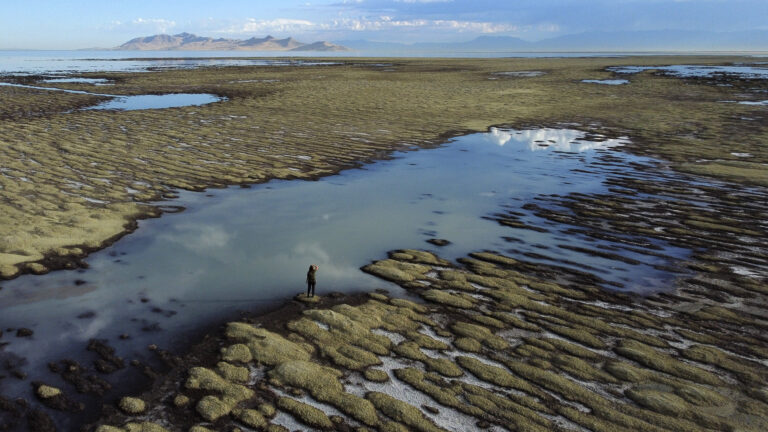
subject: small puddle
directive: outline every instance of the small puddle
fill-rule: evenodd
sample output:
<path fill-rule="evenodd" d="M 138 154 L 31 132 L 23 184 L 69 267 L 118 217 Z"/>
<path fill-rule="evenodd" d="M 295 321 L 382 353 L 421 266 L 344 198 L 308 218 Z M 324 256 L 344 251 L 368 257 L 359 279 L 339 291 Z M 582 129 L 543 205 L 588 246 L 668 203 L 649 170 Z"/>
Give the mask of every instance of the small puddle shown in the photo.
<path fill-rule="evenodd" d="M 506 71 L 504 72 L 495 72 L 491 74 L 495 77 L 507 77 L 518 78 L 533 77 L 537 77 L 545 75 L 545 72 L 541 71 Z"/>
<path fill-rule="evenodd" d="M 80 83 L 96 85 L 109 85 L 110 81 L 105 78 L 94 78 L 72 77 L 63 77 L 59 78 L 50 78 L 42 80 L 42 82 L 49 83 Z"/>
<path fill-rule="evenodd" d="M 40 90 L 65 92 L 68 93 L 108 97 L 112 99 L 96 105 L 82 108 L 79 110 L 122 110 L 126 111 L 133 110 L 160 109 L 190 106 L 197 106 L 204 105 L 216 102 L 226 101 L 226 98 L 211 94 L 186 93 L 153 95 L 117 95 L 96 93 L 78 90 L 74 90 L 9 83 L 0 83 L 0 86 L 5 86 L 25 88 Z"/>
<path fill-rule="evenodd" d="M 146 95 L 124 96 L 117 96 L 110 100 L 95 106 L 83 108 L 87 110 L 132 110 L 159 109 L 179 107 L 204 105 L 225 100 L 226 99 L 212 94 L 164 94 L 162 95 Z"/>
<path fill-rule="evenodd" d="M 745 105 L 764 106 L 768 106 L 768 100 L 763 100 L 765 101 L 744 101 L 739 102 L 737 103 Z"/>
<path fill-rule="evenodd" d="M 237 311 L 273 307 L 305 289 L 304 278 L 308 264 L 319 264 L 317 291 L 321 296 L 330 291 L 352 292 L 386 287 L 395 295 L 403 294 L 399 287 L 361 272 L 360 267 L 396 248 L 421 248 L 437 252 L 444 258 L 455 259 L 477 250 L 492 249 L 520 259 L 589 271 L 627 291 L 646 293 L 669 288 L 675 275 L 655 268 L 688 256 L 690 252 L 650 238 L 657 255 L 648 255 L 622 244 L 569 231 L 573 226 L 541 218 L 523 207 L 551 194 L 609 193 L 606 178 L 612 175 L 634 175 L 636 164 L 652 164 L 652 159 L 631 156 L 614 149 L 627 141 L 596 136 L 591 142 L 580 131 L 564 129 L 511 130 L 493 129 L 488 133 L 460 137 L 437 149 L 398 153 L 393 160 L 378 162 L 315 181 L 273 181 L 248 188 L 233 187 L 200 193 L 181 191 L 179 199 L 166 203 L 185 206 L 185 211 L 139 222 L 139 229 L 108 248 L 88 257 L 89 270 L 53 272 L 42 276 L 28 275 L 2 283 L 0 329 L 26 327 L 34 330 L 33 338 L 6 338 L 5 354 L 26 359 L 24 369 L 34 378 L 56 386 L 61 378 L 47 371 L 46 363 L 70 356 L 85 362 L 84 346 L 89 338 L 107 338 L 125 358 L 149 359 L 148 343 L 172 350 L 184 347 L 190 335 L 207 325 L 237 315 Z M 485 217 L 509 210 L 517 213 L 526 225 L 547 228 L 543 231 L 507 227 Z M 29 395 L 29 381 L 4 379 L 4 396 Z M 587 249 L 605 250 L 630 260 L 624 261 L 582 252 Z M 448 239 L 452 244 L 441 248 L 425 242 L 432 238 Z M 126 369 L 110 377 L 118 381 L 131 374 Z M 118 340 L 122 333 L 130 336 L 128 340 Z"/>
<path fill-rule="evenodd" d="M 590 79 L 585 79 L 580 81 L 583 83 L 601 84 L 606 85 L 622 85 L 627 84 L 630 82 L 628 80 L 622 79 L 606 79 L 602 80 Z"/>

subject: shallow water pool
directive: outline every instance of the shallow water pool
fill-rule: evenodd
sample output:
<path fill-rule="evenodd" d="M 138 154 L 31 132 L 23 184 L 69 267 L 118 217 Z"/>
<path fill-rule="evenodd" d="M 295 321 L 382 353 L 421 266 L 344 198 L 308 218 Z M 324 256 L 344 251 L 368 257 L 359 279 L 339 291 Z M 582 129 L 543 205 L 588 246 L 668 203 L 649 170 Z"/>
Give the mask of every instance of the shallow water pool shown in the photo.
<path fill-rule="evenodd" d="M 50 83 L 80 83 L 98 85 L 109 85 L 109 80 L 105 78 L 95 78 L 73 77 L 54 77 L 52 78 L 45 79 L 41 82 Z"/>
<path fill-rule="evenodd" d="M 166 204 L 186 206 L 186 211 L 140 222 L 138 231 L 88 258 L 89 270 L 59 271 L 41 276 L 28 275 L 2 284 L 0 328 L 27 327 L 36 332 L 30 340 L 5 336 L 5 353 L 25 359 L 23 369 L 39 380 L 58 386 L 60 378 L 47 371 L 46 363 L 66 357 L 78 359 L 91 355 L 83 350 L 89 337 L 108 339 L 126 359 L 150 357 L 148 343 L 175 350 L 187 346 L 189 334 L 244 310 L 272 307 L 304 290 L 304 279 L 308 265 L 319 264 L 317 292 L 322 296 L 329 291 L 355 292 L 384 288 L 401 295 L 399 287 L 363 273 L 359 268 L 397 248 L 420 248 L 434 251 L 452 260 L 488 248 L 516 258 L 580 270 L 588 268 L 618 289 L 645 293 L 669 288 L 675 275 L 655 267 L 672 259 L 685 259 L 689 252 L 651 239 L 659 256 L 643 254 L 608 241 L 598 240 L 568 231 L 571 226 L 539 218 L 522 207 L 546 194 L 607 193 L 606 176 L 631 173 L 639 163 L 653 163 L 650 159 L 631 156 L 616 150 L 627 140 L 595 137 L 589 142 L 580 131 L 563 129 L 507 130 L 493 128 L 490 132 L 462 137 L 435 149 L 395 154 L 393 158 L 315 181 L 273 181 L 246 189 L 234 187 L 198 193 L 181 191 L 180 198 Z M 525 224 L 546 228 L 546 232 L 507 227 L 485 217 L 507 210 L 518 212 Z M 28 395 L 30 387 L 27 381 L 2 380 L 4 395 Z M 633 264 L 580 252 L 584 249 L 605 250 L 635 260 Z M 453 243 L 441 248 L 425 242 L 431 238 L 444 238 Z M 113 379 L 131 375 L 121 371 Z M 119 340 L 121 333 L 131 338 Z"/>
<path fill-rule="evenodd" d="M 590 79 L 585 79 L 580 82 L 587 83 L 597 84 L 610 85 L 618 85 L 629 84 L 629 81 L 624 79 L 606 79 L 602 80 Z"/>
<path fill-rule="evenodd" d="M 117 95 L 96 93 L 78 90 L 62 89 L 57 88 L 7 83 L 0 82 L 0 86 L 5 86 L 26 88 L 49 91 L 57 91 L 69 93 L 108 97 L 111 99 L 96 105 L 82 108 L 84 110 L 122 110 L 126 111 L 131 110 L 162 109 L 189 106 L 198 106 L 218 102 L 225 101 L 226 98 L 212 94 L 196 93 L 186 93 L 151 95 Z M 61 82 L 82 82 L 80 81 L 58 81 Z"/>
<path fill-rule="evenodd" d="M 173 94 L 151 95 L 116 96 L 112 99 L 91 107 L 85 108 L 91 110 L 123 110 L 127 111 L 132 110 L 160 109 L 189 106 L 197 106 L 204 105 L 225 100 L 226 99 L 212 94 L 193 94 Z"/>

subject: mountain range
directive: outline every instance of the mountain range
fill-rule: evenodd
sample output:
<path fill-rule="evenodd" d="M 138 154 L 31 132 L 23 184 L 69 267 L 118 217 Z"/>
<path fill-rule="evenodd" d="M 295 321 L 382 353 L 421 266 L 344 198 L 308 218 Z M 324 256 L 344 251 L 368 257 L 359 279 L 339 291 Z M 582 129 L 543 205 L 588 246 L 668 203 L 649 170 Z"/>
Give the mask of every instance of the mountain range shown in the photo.
<path fill-rule="evenodd" d="M 615 52 L 636 51 L 768 51 L 768 31 L 715 32 L 703 31 L 661 30 L 659 31 L 635 31 L 589 32 L 560 36 L 533 42 L 514 37 L 502 36 L 481 36 L 467 42 L 441 43 L 419 43 L 407 44 L 361 40 L 344 40 L 333 42 L 357 51 L 374 52 L 407 53 L 474 52 L 578 52 L 601 51 Z"/>
<path fill-rule="evenodd" d="M 347 47 L 342 46 L 323 41 L 311 43 L 304 43 L 290 37 L 281 39 L 270 36 L 259 38 L 253 37 L 246 40 L 204 37 L 188 33 L 181 33 L 176 35 L 160 34 L 151 36 L 134 38 L 114 49 L 121 50 L 183 50 L 206 51 L 349 51 Z"/>
<path fill-rule="evenodd" d="M 357 51 L 373 54 L 393 55 L 404 54 L 408 55 L 449 53 L 516 52 L 584 52 L 701 51 L 768 51 L 768 31 L 763 30 L 727 32 L 671 30 L 644 31 L 587 32 L 562 36 L 536 41 L 530 41 L 510 36 L 481 36 L 469 41 L 459 42 L 400 43 L 363 40 L 321 41 L 310 43 L 303 43 L 291 37 L 280 39 L 270 36 L 262 38 L 234 39 L 205 37 L 187 33 L 173 35 L 161 34 L 133 39 L 115 48 L 119 50 L 180 50 L 213 51 Z"/>

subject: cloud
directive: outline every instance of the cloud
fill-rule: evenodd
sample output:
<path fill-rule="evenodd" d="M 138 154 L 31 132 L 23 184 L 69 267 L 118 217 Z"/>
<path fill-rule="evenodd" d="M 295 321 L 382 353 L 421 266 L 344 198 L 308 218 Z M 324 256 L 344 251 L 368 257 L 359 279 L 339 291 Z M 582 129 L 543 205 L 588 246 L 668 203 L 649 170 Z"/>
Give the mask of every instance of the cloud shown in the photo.
<path fill-rule="evenodd" d="M 172 20 L 160 18 L 143 18 L 139 17 L 129 21 L 114 20 L 107 25 L 100 27 L 109 30 L 143 31 L 155 33 L 166 33 L 176 26 L 176 22 Z"/>
<path fill-rule="evenodd" d="M 462 32 L 491 33 L 507 32 L 516 31 L 519 27 L 505 23 L 479 22 L 474 21 L 450 20 L 412 19 L 403 20 L 397 19 L 387 16 L 382 16 L 375 19 L 346 19 L 334 20 L 327 29 L 339 29 L 357 31 L 385 30 L 394 29 L 408 29 L 451 30 Z"/>
<path fill-rule="evenodd" d="M 153 28 L 161 33 L 165 33 L 172 28 L 176 26 L 176 21 L 159 18 L 137 18 L 132 21 L 131 24 L 142 27 L 148 27 Z"/>
<path fill-rule="evenodd" d="M 388 15 L 382 15 L 374 17 L 348 18 L 338 18 L 323 22 L 313 22 L 305 20 L 282 18 L 270 20 L 258 20 L 251 18 L 245 22 L 217 31 L 219 33 L 237 34 L 246 33 L 298 33 L 324 31 L 351 31 L 356 32 L 369 31 L 406 30 L 445 30 L 457 32 L 482 33 L 498 33 L 519 31 L 519 26 L 506 23 L 481 22 L 475 21 L 434 19 L 397 19 Z"/>
<path fill-rule="evenodd" d="M 159 236 L 167 241 L 174 242 L 191 251 L 206 255 L 211 255 L 213 250 L 217 250 L 218 253 L 227 248 L 230 242 L 231 238 L 227 231 L 224 227 L 210 224 L 185 223 L 177 225 L 171 230 L 166 231 Z"/>
<path fill-rule="evenodd" d="M 315 28 L 316 24 L 312 23 L 311 21 L 298 19 L 281 18 L 269 20 L 258 20 L 250 17 L 246 22 L 238 26 L 232 27 L 224 31 L 226 33 L 238 33 L 289 32 L 304 31 Z"/>

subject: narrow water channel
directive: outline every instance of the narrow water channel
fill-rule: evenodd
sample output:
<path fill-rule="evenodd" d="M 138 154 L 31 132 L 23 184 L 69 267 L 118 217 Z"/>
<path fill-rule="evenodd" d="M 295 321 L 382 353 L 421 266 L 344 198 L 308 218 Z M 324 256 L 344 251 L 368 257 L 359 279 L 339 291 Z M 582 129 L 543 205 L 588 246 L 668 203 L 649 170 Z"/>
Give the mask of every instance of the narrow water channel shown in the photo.
<path fill-rule="evenodd" d="M 350 292 L 385 288 L 397 295 L 400 288 L 359 271 L 360 267 L 396 248 L 430 249 L 451 260 L 487 248 L 528 260 L 523 254 L 539 253 L 542 262 L 580 269 L 591 267 L 598 276 L 624 290 L 644 293 L 669 288 L 674 275 L 653 267 L 665 263 L 665 259 L 619 248 L 612 244 L 567 232 L 568 226 L 541 219 L 521 208 L 544 194 L 606 193 L 605 177 L 616 171 L 632 176 L 639 164 L 652 164 L 652 160 L 629 155 L 619 150 L 625 139 L 586 140 L 582 132 L 566 129 L 506 130 L 494 129 L 490 132 L 460 137 L 436 149 L 395 154 L 392 160 L 378 162 L 315 181 L 274 181 L 249 188 L 232 187 L 198 193 L 181 191 L 179 198 L 167 204 L 185 206 L 186 211 L 140 222 L 138 230 L 112 246 L 88 257 L 89 270 L 59 271 L 41 276 L 25 276 L 0 284 L 0 329 L 27 327 L 35 332 L 31 338 L 4 337 L 0 354 L 24 360 L 21 368 L 35 378 L 57 386 L 61 378 L 46 371 L 47 362 L 87 355 L 84 348 L 89 338 L 107 339 L 125 359 L 148 357 L 147 344 L 174 350 L 187 345 L 187 336 L 211 323 L 235 315 L 237 311 L 275 306 L 303 290 L 305 271 L 310 264 L 319 264 L 317 291 L 321 295 L 334 291 Z M 506 227 L 486 217 L 506 209 L 518 209 L 525 224 L 546 227 L 546 232 Z M 0 379 L 0 388 L 5 396 L 29 396 L 30 386 L 27 380 Z M 630 259 L 631 263 L 580 253 L 579 249 L 605 247 Z M 676 259 L 685 259 L 689 252 L 654 240 L 660 254 Z M 441 248 L 425 242 L 432 237 L 450 240 L 451 244 Z"/>

